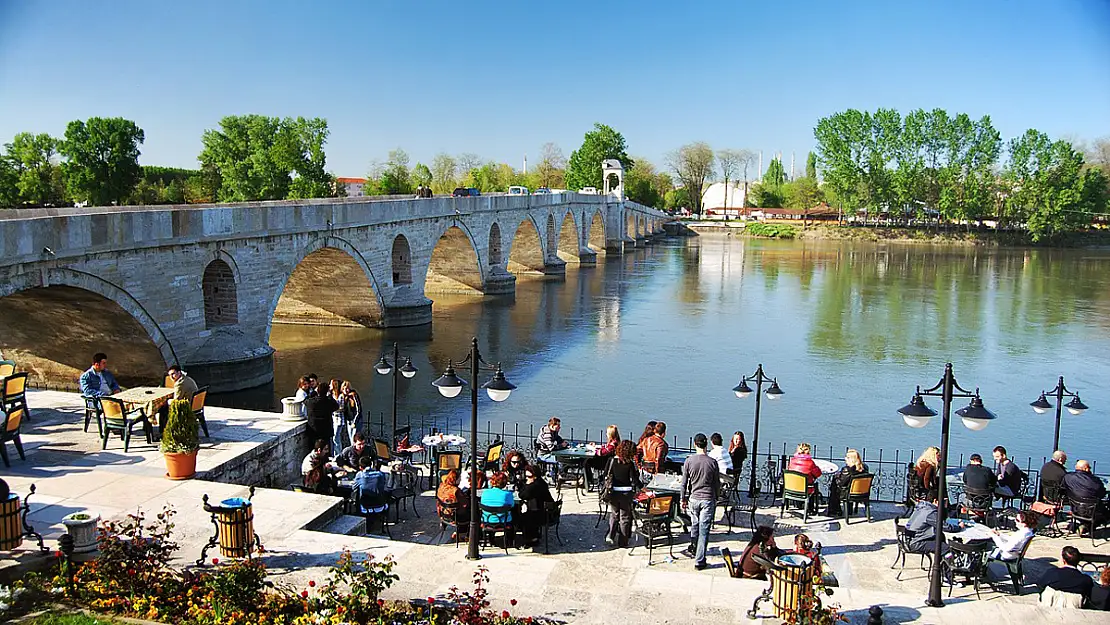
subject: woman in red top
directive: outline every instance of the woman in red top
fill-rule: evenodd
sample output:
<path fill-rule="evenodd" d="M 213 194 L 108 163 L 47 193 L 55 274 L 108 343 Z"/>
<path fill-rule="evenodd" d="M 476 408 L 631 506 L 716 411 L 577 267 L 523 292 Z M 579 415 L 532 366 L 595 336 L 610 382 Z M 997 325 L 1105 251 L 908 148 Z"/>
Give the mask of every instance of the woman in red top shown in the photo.
<path fill-rule="evenodd" d="M 822 475 L 822 471 L 813 461 L 811 454 L 811 446 L 807 443 L 800 443 L 797 447 L 796 454 L 792 456 L 787 467 L 788 470 L 794 471 L 805 474 L 808 478 L 807 482 L 809 490 L 812 491 L 815 487 L 816 479 Z"/>

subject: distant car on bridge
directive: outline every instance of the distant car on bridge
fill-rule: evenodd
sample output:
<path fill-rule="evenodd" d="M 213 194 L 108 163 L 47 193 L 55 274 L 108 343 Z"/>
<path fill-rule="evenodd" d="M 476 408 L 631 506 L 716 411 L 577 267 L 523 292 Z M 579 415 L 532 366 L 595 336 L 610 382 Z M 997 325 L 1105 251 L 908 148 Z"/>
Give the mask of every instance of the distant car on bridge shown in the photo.
<path fill-rule="evenodd" d="M 525 186 L 510 186 L 508 190 L 508 195 L 529 195 L 529 189 Z M 541 192 L 540 190 L 536 190 L 537 193 Z"/>
<path fill-rule="evenodd" d="M 545 187 L 540 187 L 535 190 L 534 194 L 550 194 L 551 192 L 549 188 Z"/>
<path fill-rule="evenodd" d="M 456 197 L 481 196 L 479 189 L 471 187 L 470 188 L 462 187 L 457 187 L 452 191 L 452 196 Z"/>
<path fill-rule="evenodd" d="M 598 191 L 595 187 L 589 186 L 591 187 L 585 187 L 580 189 L 577 193 L 583 194 L 594 195 L 598 195 Z"/>

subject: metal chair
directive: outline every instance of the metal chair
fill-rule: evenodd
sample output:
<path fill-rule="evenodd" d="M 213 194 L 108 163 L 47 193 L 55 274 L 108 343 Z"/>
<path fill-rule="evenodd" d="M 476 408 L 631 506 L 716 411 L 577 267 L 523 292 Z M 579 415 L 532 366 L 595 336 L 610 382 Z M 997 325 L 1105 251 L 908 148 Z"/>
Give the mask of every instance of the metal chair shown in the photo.
<path fill-rule="evenodd" d="M 845 524 L 850 524 L 850 518 L 851 508 L 861 503 L 865 506 L 867 522 L 871 522 L 870 498 L 874 475 L 867 473 L 853 475 L 847 488 L 840 492 L 841 504 L 844 516 Z"/>
<path fill-rule="evenodd" d="M 789 502 L 801 503 L 803 507 L 803 523 L 808 522 L 808 514 L 811 506 L 816 506 L 816 487 L 812 483 L 808 475 L 796 471 L 786 470 L 783 474 L 783 491 L 779 517 L 782 518 Z"/>
<path fill-rule="evenodd" d="M 403 508 L 407 509 L 406 500 L 411 499 L 414 514 L 416 518 L 420 518 L 416 504 L 420 492 L 419 483 L 423 476 L 407 467 L 401 469 L 392 473 L 394 483 L 394 487 L 392 491 L 394 499 L 401 503 Z M 399 517 L 399 510 L 397 514 Z"/>
<path fill-rule="evenodd" d="M 563 501 L 561 499 L 551 502 L 546 502 L 545 507 L 545 520 L 543 528 L 544 534 L 544 553 L 549 555 L 549 533 L 553 527 L 559 546 L 563 545 L 559 531 Z"/>
<path fill-rule="evenodd" d="M 209 433 L 204 411 L 206 398 L 208 390 L 207 386 L 198 389 L 191 399 L 191 407 L 203 431 L 205 438 L 209 437 Z M 336 450 L 334 453 L 338 454 L 340 450 Z"/>
<path fill-rule="evenodd" d="M 720 474 L 720 486 L 716 503 L 716 508 L 722 511 L 721 522 L 727 521 L 729 534 L 731 533 L 734 525 L 733 518 L 733 514 L 736 507 L 739 502 L 738 481 L 738 477 L 734 475 Z M 716 526 L 716 519 L 713 519 L 712 525 Z"/>
<path fill-rule="evenodd" d="M 673 557 L 674 536 L 671 530 L 671 524 L 675 516 L 674 495 L 660 495 L 648 500 L 646 507 L 633 506 L 633 518 L 637 525 L 636 534 L 642 537 L 648 550 L 648 564 L 650 567 L 652 555 L 658 541 L 665 541 L 668 547 L 670 555 Z M 635 545 L 629 551 L 630 556 L 634 550 Z"/>
<path fill-rule="evenodd" d="M 1093 546 L 1097 546 L 1095 539 L 1095 534 L 1096 524 L 1095 520 L 1100 502 L 1098 499 L 1084 499 L 1068 495 L 1067 500 L 1067 505 L 1065 509 L 1069 517 L 1069 533 L 1071 532 L 1070 527 L 1076 525 L 1081 529 L 1085 524 L 1088 528 Z"/>
<path fill-rule="evenodd" d="M 101 429 L 102 449 L 106 449 L 108 438 L 112 432 L 118 432 L 124 441 L 125 453 L 128 452 L 133 428 L 141 424 L 148 444 L 152 444 L 152 429 L 149 421 L 143 409 L 140 406 L 129 411 L 121 400 L 108 396 L 99 397 L 103 419 L 103 425 Z"/>
<path fill-rule="evenodd" d="M 1042 504 L 1034 503 L 1031 507 L 1039 514 L 1050 519 L 1046 527 L 1046 536 L 1056 538 L 1064 535 L 1058 525 L 1059 517 L 1065 506 L 1066 500 L 1066 495 L 1060 482 L 1042 482 L 1041 489 Z"/>
<path fill-rule="evenodd" d="M 492 544 L 492 540 L 497 534 L 501 534 L 503 538 L 503 545 L 506 555 L 508 555 L 509 544 L 512 540 L 515 532 L 511 517 L 514 505 L 490 506 L 479 503 L 480 510 L 483 514 L 480 524 L 483 543 L 487 545 Z"/>
<path fill-rule="evenodd" d="M 924 571 L 931 569 L 932 561 L 932 551 L 914 551 L 910 546 L 913 536 L 913 532 L 909 531 L 904 525 L 900 523 L 902 517 L 895 517 L 894 522 L 896 534 L 896 542 L 898 550 L 895 560 L 889 569 L 893 569 L 901 562 L 901 566 L 895 580 L 901 581 L 901 575 L 904 570 L 905 562 L 907 554 L 915 554 L 921 556 L 920 568 Z M 926 558 L 930 564 L 928 569 L 925 564 Z"/>
<path fill-rule="evenodd" d="M 392 457 L 391 448 L 388 442 L 380 439 L 375 439 L 374 442 L 376 455 L 379 461 L 384 464 L 392 461 L 393 455 Z"/>
<path fill-rule="evenodd" d="M 738 564 L 734 560 L 732 555 L 730 549 L 726 547 L 722 547 L 720 551 L 723 558 L 730 577 L 737 578 L 742 577 L 742 572 Z"/>
<path fill-rule="evenodd" d="M 16 368 L 16 362 L 9 360 L 0 360 L 0 378 L 8 377 L 14 373 Z"/>
<path fill-rule="evenodd" d="M 993 561 L 1001 562 L 1006 567 L 1012 583 L 1015 595 L 1021 595 L 1021 591 L 1024 577 L 1023 564 L 1024 558 L 1033 539 L 1032 536 L 1022 548 L 1017 559 L 1013 560 L 1007 560 L 999 558 L 995 559 L 989 559 L 988 562 Z"/>
<path fill-rule="evenodd" d="M 437 545 L 448 527 L 454 528 L 455 542 L 457 549 L 461 541 L 461 531 L 458 517 L 461 507 L 458 501 L 449 503 L 442 500 L 436 497 L 437 511 L 437 516 L 440 526 L 440 531 L 432 543 Z"/>
<path fill-rule="evenodd" d="M 563 487 L 569 487 L 573 488 L 578 503 L 581 503 L 580 488 L 584 487 L 584 463 L 566 462 L 558 462 L 555 482 L 557 494 L 561 499 Z"/>
<path fill-rule="evenodd" d="M 993 491 L 989 489 L 978 489 L 965 487 L 963 497 L 959 510 L 969 520 L 981 521 L 989 527 L 994 527 Z"/>
<path fill-rule="evenodd" d="M 985 577 L 987 569 L 986 558 L 993 542 L 985 546 L 958 542 L 954 540 L 948 543 L 948 553 L 942 560 L 942 572 L 949 585 L 949 597 L 951 595 L 956 575 L 962 575 L 973 584 L 977 599 L 980 598 L 979 588 L 981 580 Z"/>
<path fill-rule="evenodd" d="M 462 451 L 457 451 L 449 450 L 436 453 L 436 461 L 437 465 L 435 473 L 436 485 L 450 470 L 457 470 L 461 471 L 462 463 Z"/>
<path fill-rule="evenodd" d="M 29 407 L 26 400 L 26 384 L 28 372 L 19 372 L 0 379 L 0 407 L 3 411 L 8 412 L 16 408 L 22 408 L 24 412 L 23 418 L 30 422 L 30 414 Z"/>
<path fill-rule="evenodd" d="M 487 448 L 484 461 L 482 466 L 482 470 L 487 471 L 497 471 L 499 468 L 502 452 L 504 445 L 503 441 L 498 440 L 493 443 Z"/>
<path fill-rule="evenodd" d="M 8 454 L 6 450 L 6 441 L 12 441 L 21 460 L 26 461 L 23 445 L 20 437 L 20 433 L 22 422 L 25 416 L 25 409 L 18 407 L 6 413 L 0 413 L 4 415 L 2 421 L 0 421 L 0 458 L 2 458 L 5 467 L 10 467 L 10 463 Z"/>

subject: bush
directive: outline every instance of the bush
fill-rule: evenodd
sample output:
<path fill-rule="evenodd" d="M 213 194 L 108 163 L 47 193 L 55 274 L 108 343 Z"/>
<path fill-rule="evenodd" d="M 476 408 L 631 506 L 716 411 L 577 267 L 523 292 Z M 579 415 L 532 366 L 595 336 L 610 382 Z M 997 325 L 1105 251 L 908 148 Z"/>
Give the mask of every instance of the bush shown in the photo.
<path fill-rule="evenodd" d="M 191 402 L 186 400 L 174 400 L 169 403 L 168 415 L 162 432 L 161 451 L 165 453 L 188 453 L 199 449 L 198 421 L 191 407 Z"/>
<path fill-rule="evenodd" d="M 797 237 L 797 230 L 793 225 L 787 224 L 778 224 L 762 222 L 751 222 L 746 226 L 745 231 L 748 235 L 772 238 L 791 239 Z"/>

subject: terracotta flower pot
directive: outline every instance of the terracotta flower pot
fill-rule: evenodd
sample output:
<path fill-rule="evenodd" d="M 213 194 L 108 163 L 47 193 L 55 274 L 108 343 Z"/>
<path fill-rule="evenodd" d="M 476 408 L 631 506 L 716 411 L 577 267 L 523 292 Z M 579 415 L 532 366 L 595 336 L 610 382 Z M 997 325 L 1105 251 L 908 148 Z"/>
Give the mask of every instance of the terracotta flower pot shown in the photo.
<path fill-rule="evenodd" d="M 195 475 L 196 467 L 197 450 L 189 452 L 175 453 L 164 453 L 167 467 L 167 472 L 166 477 L 172 480 L 179 480 L 190 479 Z"/>

